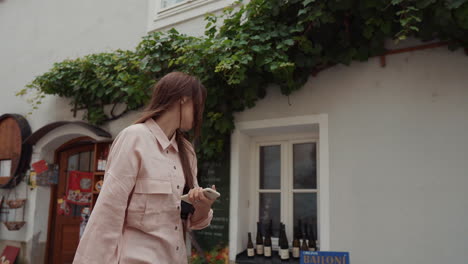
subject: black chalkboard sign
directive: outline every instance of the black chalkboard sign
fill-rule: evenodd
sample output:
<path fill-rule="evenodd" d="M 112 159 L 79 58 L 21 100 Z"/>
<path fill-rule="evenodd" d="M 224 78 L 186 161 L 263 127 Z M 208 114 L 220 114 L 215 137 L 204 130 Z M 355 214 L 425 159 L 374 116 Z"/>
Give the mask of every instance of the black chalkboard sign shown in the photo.
<path fill-rule="evenodd" d="M 230 177 L 229 156 L 221 161 L 223 162 L 202 164 L 199 171 L 199 183 L 201 187 L 210 187 L 214 184 L 221 196 L 213 205 L 214 216 L 210 226 L 202 230 L 195 231 L 195 236 L 202 249 L 209 255 L 214 258 L 218 257 L 219 258 L 228 259 L 229 225 L 229 203 Z"/>

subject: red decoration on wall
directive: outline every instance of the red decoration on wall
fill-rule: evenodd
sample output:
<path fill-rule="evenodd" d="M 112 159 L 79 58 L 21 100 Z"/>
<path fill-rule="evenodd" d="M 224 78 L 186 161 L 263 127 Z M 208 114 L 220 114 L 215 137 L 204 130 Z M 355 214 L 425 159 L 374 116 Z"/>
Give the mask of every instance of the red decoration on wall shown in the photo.
<path fill-rule="evenodd" d="M 39 174 L 48 170 L 49 169 L 47 163 L 46 164 L 45 160 L 40 160 L 40 161 L 33 163 L 32 166 L 34 170 L 37 174 Z"/>
<path fill-rule="evenodd" d="M 11 246 L 6 246 L 1 256 L 0 257 L 0 264 L 11 264 L 15 263 L 15 262 L 20 250 L 20 248 Z"/>

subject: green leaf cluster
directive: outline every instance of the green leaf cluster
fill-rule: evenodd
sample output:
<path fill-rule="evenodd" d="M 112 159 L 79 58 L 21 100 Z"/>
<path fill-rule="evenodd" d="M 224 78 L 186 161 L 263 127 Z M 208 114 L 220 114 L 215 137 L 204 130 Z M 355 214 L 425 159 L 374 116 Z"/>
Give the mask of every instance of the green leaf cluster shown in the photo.
<path fill-rule="evenodd" d="M 38 94 L 35 99 L 34 104 L 35 108 L 47 94 L 51 94 L 70 99 L 71 111 L 86 109 L 85 119 L 94 124 L 101 124 L 106 121 L 117 118 L 127 111 L 137 109 L 147 102 L 149 95 L 148 90 L 148 86 L 154 82 L 150 75 L 142 72 L 140 66 L 140 57 L 134 51 L 126 51 L 118 50 L 111 53 L 102 53 L 89 55 L 84 57 L 72 60 L 67 60 L 55 64 L 49 71 L 42 75 L 37 77 L 24 89 L 17 93 L 22 96 L 30 90 L 36 90 Z M 104 105 L 124 104 L 126 108 L 119 113 L 114 113 L 114 106 L 108 116 L 104 111 Z"/>
<path fill-rule="evenodd" d="M 91 55 L 58 63 L 47 72 L 33 80 L 29 86 L 17 94 L 22 96 L 29 89 L 37 90 L 31 101 L 35 108 L 46 93 L 69 98 L 74 109 L 86 109 L 88 122 L 99 124 L 116 118 L 120 115 L 104 113 L 104 105 L 122 103 L 128 106 L 126 111 L 139 108 L 149 99 L 150 86 L 159 78 L 172 71 L 182 71 L 198 76 L 208 89 L 203 136 L 198 148 L 200 160 L 214 161 L 226 158 L 225 147 L 234 128 L 234 114 L 254 106 L 257 101 L 265 96 L 268 84 L 275 84 L 285 96 L 301 88 L 311 75 L 336 64 L 348 65 L 353 61 L 363 61 L 386 52 L 384 42 L 391 38 L 398 41 L 411 36 L 425 41 L 436 40 L 449 41 L 449 48 L 468 47 L 468 0 L 252 0 L 247 4 L 237 3 L 228 7 L 219 15 L 209 14 L 206 18 L 205 34 L 201 37 L 186 36 L 173 29 L 167 32 L 155 32 L 144 37 L 134 51 L 119 51 Z"/>

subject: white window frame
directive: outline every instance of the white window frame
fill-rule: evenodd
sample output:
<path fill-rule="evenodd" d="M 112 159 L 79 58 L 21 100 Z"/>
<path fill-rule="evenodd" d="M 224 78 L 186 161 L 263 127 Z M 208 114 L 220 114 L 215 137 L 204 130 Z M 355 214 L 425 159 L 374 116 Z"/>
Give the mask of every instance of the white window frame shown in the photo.
<path fill-rule="evenodd" d="M 149 0 L 148 9 L 148 17 L 147 30 L 148 32 L 169 29 L 180 23 L 199 17 L 201 17 L 208 13 L 214 13 L 234 4 L 236 0 L 187 0 L 162 9 L 162 0 Z"/>
<path fill-rule="evenodd" d="M 251 208 L 253 204 L 251 193 L 251 182 L 250 178 L 254 177 L 251 173 L 253 162 L 250 158 L 252 143 L 254 138 L 263 135 L 282 135 L 287 134 L 292 131 L 295 133 L 304 133 L 318 138 L 320 150 L 318 154 L 318 170 L 319 178 L 317 183 L 320 193 L 318 204 L 319 219 L 318 220 L 318 231 L 319 235 L 320 249 L 324 251 L 330 250 L 330 221 L 329 162 L 328 116 L 329 114 L 312 114 L 314 115 L 293 116 L 289 117 L 244 121 L 235 123 L 235 129 L 231 137 L 230 188 L 229 251 L 229 260 L 234 261 L 237 254 L 245 250 L 247 244 L 247 240 L 246 236 L 247 232 L 256 232 L 256 226 L 251 226 Z M 275 141 L 271 137 L 270 141 Z"/>
<path fill-rule="evenodd" d="M 185 0 L 183 1 L 167 7 L 163 7 L 161 3 L 165 0 L 158 0 L 157 3 L 158 3 L 157 14 L 163 14 L 167 12 L 174 11 L 175 13 L 178 9 L 182 9 L 184 5 L 185 6 L 188 5 L 192 2 L 201 1 L 199 0 Z"/>
<path fill-rule="evenodd" d="M 294 134 L 292 135 L 269 137 L 258 137 L 254 138 L 251 151 L 253 164 L 251 173 L 253 180 L 251 191 L 252 203 L 251 209 L 250 230 L 257 230 L 256 224 L 259 220 L 260 193 L 281 193 L 281 199 L 280 211 L 281 217 L 280 221 L 286 225 L 286 232 L 289 243 L 292 244 L 294 227 L 293 216 L 293 193 L 317 193 L 317 228 L 318 232 L 317 237 L 321 236 L 319 227 L 320 213 L 318 209 L 319 193 L 319 157 L 319 143 L 317 137 L 311 137 L 305 134 Z M 317 189 L 293 189 L 293 145 L 302 143 L 316 143 L 317 153 Z M 265 146 L 273 146 L 280 145 L 280 156 L 281 160 L 280 175 L 280 189 L 260 189 L 260 147 Z M 278 248 L 278 238 L 272 238 L 272 242 L 274 251 Z"/>

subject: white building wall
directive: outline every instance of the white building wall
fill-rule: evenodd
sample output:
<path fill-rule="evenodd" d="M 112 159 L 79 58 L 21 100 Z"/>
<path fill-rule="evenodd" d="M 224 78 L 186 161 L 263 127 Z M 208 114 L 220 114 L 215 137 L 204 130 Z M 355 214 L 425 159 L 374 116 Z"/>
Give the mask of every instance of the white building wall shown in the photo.
<path fill-rule="evenodd" d="M 351 67 L 339 66 L 328 69 L 309 81 L 304 88 L 290 96 L 291 107 L 287 97 L 280 95 L 278 89 L 272 87 L 267 97 L 255 107 L 235 116 L 238 122 L 318 114 L 328 114 L 330 180 L 330 249 L 350 251 L 353 263 L 367 264 L 420 263 L 465 263 L 468 258 L 468 223 L 468 193 L 465 189 L 468 184 L 467 170 L 468 142 L 465 137 L 468 126 L 466 115 L 468 111 L 468 58 L 460 52 L 452 53 L 443 48 L 396 55 L 387 57 L 387 67 L 381 68 L 376 58 L 364 63 L 353 63 Z M 156 29 L 147 15 L 152 1 L 69 1 L 47 0 L 38 2 L 3 0 L 0 5 L 0 113 L 27 113 L 30 105 L 14 95 L 36 76 L 48 70 L 54 62 L 96 52 L 109 51 L 117 48 L 133 49 L 146 32 Z M 29 193 L 28 222 L 34 217 L 39 224 L 14 234 L 0 226 L 0 240 L 15 240 L 19 243 L 30 243 L 28 251 L 43 250 L 42 245 L 29 242 L 39 237 L 41 243 L 44 235 L 36 232 L 38 226 L 44 226 L 46 211 L 42 204 L 46 202 L 40 188 Z M 33 115 L 28 118 L 33 131 L 52 121 L 72 119 L 67 100 L 49 96 Z M 203 17 L 197 16 L 159 29 L 167 29 L 174 26 L 182 33 L 201 35 L 204 30 Z M 134 119 L 134 114 L 105 126 L 114 135 Z M 236 226 L 246 226 L 246 213 L 241 213 Z M 242 244 L 243 240 L 230 243 Z M 249 149 L 243 145 L 239 149 Z"/>
<path fill-rule="evenodd" d="M 65 59 L 71 59 L 92 53 L 111 51 L 117 49 L 134 49 L 146 32 L 147 1 L 110 0 L 98 1 L 85 0 L 81 1 L 62 1 L 56 0 L 34 1 L 19 1 L 5 0 L 0 2 L 0 113 L 15 113 L 26 114 L 30 108 L 24 99 L 15 96 L 16 92 L 20 90 L 37 76 L 49 70 L 55 62 L 59 62 Z M 72 118 L 67 101 L 54 97 L 48 97 L 41 106 L 28 120 L 34 131 L 47 123 L 59 120 L 68 120 Z"/>
<path fill-rule="evenodd" d="M 272 87 L 266 97 L 253 108 L 237 115 L 235 121 L 240 122 L 316 114 L 328 114 L 328 128 L 330 179 L 330 250 L 350 251 L 352 262 L 361 264 L 428 263 L 465 263 L 468 258 L 468 193 L 466 189 L 468 182 L 467 172 L 468 142 L 466 136 L 468 129 L 468 71 L 468 57 L 461 52 L 451 52 L 444 48 L 409 53 L 388 56 L 385 69 L 380 66 L 378 58 L 362 63 L 353 63 L 350 67 L 339 66 L 328 69 L 309 81 L 301 90 L 292 94 L 289 100 L 292 105 L 288 105 L 288 98 L 280 94 L 277 88 Z"/>
<path fill-rule="evenodd" d="M 134 49 L 146 32 L 147 20 L 147 1 L 109 0 L 98 1 L 86 0 L 81 1 L 57 0 L 29 1 L 2 0 L 0 4 L 0 114 L 9 113 L 27 114 L 31 108 L 24 98 L 16 97 L 15 93 L 22 89 L 37 76 L 49 70 L 54 63 L 92 53 L 111 51 L 117 49 Z M 21 246 L 21 263 L 41 264 L 44 258 L 50 195 L 49 188 L 39 187 L 28 193 L 26 220 L 27 224 L 19 231 L 8 231 L 2 223 L 0 227 L 0 251 L 5 244 Z M 40 108 L 27 117 L 33 132 L 50 122 L 73 119 L 68 101 L 58 97 L 48 96 L 43 102 Z M 121 122 L 103 127 L 114 135 L 131 122 L 136 115 L 132 114 L 123 119 L 128 123 Z M 51 152 L 45 149 L 39 150 L 35 149 L 33 161 L 49 157 Z M 25 197 L 26 188 L 22 183 L 17 189 L 17 197 Z M 7 191 L 2 189 L 0 195 L 5 195 Z M 81 115 L 74 119 L 81 120 Z"/>

